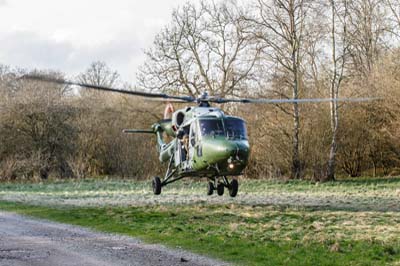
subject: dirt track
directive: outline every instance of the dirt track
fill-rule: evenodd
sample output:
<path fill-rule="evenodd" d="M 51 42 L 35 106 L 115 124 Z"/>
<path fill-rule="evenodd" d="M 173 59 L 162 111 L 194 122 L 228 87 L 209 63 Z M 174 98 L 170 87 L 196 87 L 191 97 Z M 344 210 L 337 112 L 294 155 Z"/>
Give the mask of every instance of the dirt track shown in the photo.
<path fill-rule="evenodd" d="M 212 265 L 227 265 L 227 264 L 184 251 L 169 249 L 159 245 L 149 245 L 132 238 L 95 232 L 79 227 L 29 218 L 15 214 L 0 211 L 0 266 L 7 266 L 68 266 L 89 266 L 94 265 L 99 266 L 138 265 L 142 266 L 169 265 L 201 266 Z"/>

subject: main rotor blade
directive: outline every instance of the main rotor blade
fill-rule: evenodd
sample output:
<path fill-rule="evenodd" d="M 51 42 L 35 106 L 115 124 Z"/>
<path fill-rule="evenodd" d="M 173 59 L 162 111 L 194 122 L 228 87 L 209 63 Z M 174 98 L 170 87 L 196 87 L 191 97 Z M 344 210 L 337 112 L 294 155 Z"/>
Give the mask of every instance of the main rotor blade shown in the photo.
<path fill-rule="evenodd" d="M 313 103 L 334 102 L 364 102 L 378 100 L 381 98 L 336 98 L 338 99 L 330 98 L 322 98 L 300 99 L 230 99 L 220 98 L 216 98 L 214 99 L 210 99 L 207 101 L 220 104 L 227 103 L 243 103 L 266 104 L 274 104 L 297 103 Z"/>
<path fill-rule="evenodd" d="M 137 96 L 150 98 L 169 99 L 178 100 L 186 102 L 194 102 L 197 100 L 188 96 L 174 96 L 162 93 L 152 93 L 140 91 L 132 90 L 125 90 L 96 85 L 89 84 L 61 79 L 53 78 L 40 75 L 26 75 L 21 78 L 23 79 L 27 79 L 53 83 L 66 85 L 70 85 L 79 86 L 85 88 L 113 92 Z"/>
<path fill-rule="evenodd" d="M 180 99 L 161 99 L 154 98 L 146 100 L 150 102 L 155 102 L 170 103 L 186 103 L 189 101 L 185 101 Z"/>
<path fill-rule="evenodd" d="M 155 132 L 151 130 L 145 130 L 129 129 L 125 129 L 121 132 L 128 134 L 133 134 L 137 133 L 142 134 L 155 134 Z"/>

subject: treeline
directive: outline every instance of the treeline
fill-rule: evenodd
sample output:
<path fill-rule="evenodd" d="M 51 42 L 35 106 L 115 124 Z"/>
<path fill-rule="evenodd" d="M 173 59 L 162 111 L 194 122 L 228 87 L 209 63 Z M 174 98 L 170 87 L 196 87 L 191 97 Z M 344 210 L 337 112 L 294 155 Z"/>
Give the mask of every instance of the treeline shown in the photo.
<path fill-rule="evenodd" d="M 90 176 L 107 175 L 145 177 L 151 172 L 160 169 L 156 156 L 154 140 L 144 136 L 137 136 L 133 138 L 122 134 L 122 129 L 127 127 L 140 128 L 149 128 L 153 122 L 160 118 L 162 110 L 154 104 L 141 103 L 138 99 L 127 99 L 118 95 L 108 94 L 90 91 L 83 91 L 73 88 L 54 84 L 21 79 L 26 72 L 11 70 L 3 65 L 0 70 L 0 178 L 5 179 L 46 179 L 50 176 L 64 178 L 75 177 L 80 178 Z M 104 63 L 95 62 L 78 79 L 85 82 L 92 78 L 90 83 L 110 86 L 117 85 L 118 77 L 116 73 L 111 71 Z M 58 73 L 47 72 L 42 74 L 58 77 L 63 77 Z"/>
<path fill-rule="evenodd" d="M 378 100 L 363 103 L 339 102 L 315 104 L 254 105 L 236 104 L 220 106 L 228 112 L 243 117 L 247 120 L 252 148 L 251 161 L 245 175 L 252 178 L 311 178 L 317 180 L 332 180 L 339 175 L 356 177 L 362 175 L 400 175 L 399 114 L 400 79 L 399 20 L 400 0 L 350 0 L 328 1 L 293 0 L 257 0 L 241 6 L 232 1 L 189 3 L 175 10 L 171 21 L 155 38 L 153 45 L 146 52 L 146 61 L 139 71 L 137 86 L 144 90 L 162 91 L 196 96 L 206 90 L 212 95 L 229 97 L 298 98 L 327 98 L 372 97 Z M 0 70 L 0 177 L 4 179 L 63 177 L 80 177 L 102 175 L 126 176 L 140 178 L 162 173 L 165 167 L 158 164 L 154 139 L 148 136 L 126 136 L 121 133 L 123 128 L 148 128 L 162 116 L 163 106 L 159 103 L 147 102 L 140 98 L 126 97 L 19 79 L 26 72 L 2 66 Z M 120 81 L 118 73 L 111 70 L 103 63 L 97 61 L 75 79 L 97 85 L 130 87 Z M 62 78 L 62 73 L 43 73 Z"/>

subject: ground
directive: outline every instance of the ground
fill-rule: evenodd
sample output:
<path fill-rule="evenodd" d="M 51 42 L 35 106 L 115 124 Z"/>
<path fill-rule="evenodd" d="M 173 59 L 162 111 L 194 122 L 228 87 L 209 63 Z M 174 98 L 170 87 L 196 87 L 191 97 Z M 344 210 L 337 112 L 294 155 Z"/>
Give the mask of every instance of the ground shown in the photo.
<path fill-rule="evenodd" d="M 99 233 L 80 227 L 52 222 L 0 211 L 0 265 L 5 266 L 125 266 L 227 266 L 218 261 L 184 251 L 180 249 L 169 249 L 159 245 L 150 245 L 129 237 L 112 234 Z"/>
<path fill-rule="evenodd" d="M 227 195 L 206 197 L 206 183 L 193 181 L 181 182 L 165 187 L 161 196 L 152 195 L 149 183 L 112 179 L 51 182 L 33 184 L 9 183 L 0 185 L 0 209 L 19 212 L 27 215 L 90 227 L 98 230 L 123 234 L 138 237 L 149 243 L 162 243 L 172 247 L 179 247 L 241 265 L 400 265 L 400 178 L 388 179 L 358 179 L 324 183 L 314 183 L 302 181 L 258 181 L 242 180 L 238 198 L 232 199 Z"/>

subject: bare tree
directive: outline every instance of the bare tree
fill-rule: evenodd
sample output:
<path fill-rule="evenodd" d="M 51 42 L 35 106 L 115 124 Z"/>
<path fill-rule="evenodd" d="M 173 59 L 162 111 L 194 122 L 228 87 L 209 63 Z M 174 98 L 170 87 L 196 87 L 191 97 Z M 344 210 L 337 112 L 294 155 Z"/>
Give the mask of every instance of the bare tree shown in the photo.
<path fill-rule="evenodd" d="M 390 42 L 385 39 L 387 37 L 387 33 L 392 31 L 389 23 L 387 19 L 387 12 L 383 1 L 377 0 L 353 0 L 348 2 L 349 16 L 348 25 L 347 29 L 348 33 L 349 52 L 351 56 L 352 62 L 351 67 L 353 74 L 365 77 L 370 73 L 381 52 L 390 45 Z"/>
<path fill-rule="evenodd" d="M 253 79 L 252 71 L 258 59 L 259 51 L 248 32 L 246 22 L 241 19 L 244 11 L 232 1 L 228 1 L 219 3 L 202 1 L 199 5 L 188 3 L 174 11 L 171 23 L 155 38 L 153 47 L 146 52 L 147 60 L 141 69 L 138 79 L 141 86 L 148 89 L 165 90 L 174 90 L 194 96 L 206 91 L 213 95 L 232 95 L 248 86 L 248 81 Z"/>
<path fill-rule="evenodd" d="M 348 0 L 343 0 L 339 2 L 338 1 L 330 0 L 331 16 L 330 28 L 331 30 L 330 47 L 331 45 L 332 67 L 330 77 L 329 76 L 330 82 L 330 98 L 338 100 L 340 88 L 344 77 L 345 66 L 347 62 L 346 59 L 348 55 L 348 43 L 347 39 L 348 37 L 347 26 L 349 13 L 348 4 Z M 336 156 L 337 152 L 337 139 L 339 124 L 339 107 L 338 102 L 334 101 L 330 103 L 331 129 L 332 133 L 329 156 L 327 168 L 326 180 L 330 181 L 335 179 Z"/>
<path fill-rule="evenodd" d="M 89 67 L 87 68 L 85 72 L 81 73 L 78 77 L 78 80 L 83 83 L 91 84 L 101 86 L 106 86 L 111 87 L 115 86 L 119 82 L 120 76 L 117 71 L 114 71 L 109 68 L 105 62 L 100 61 L 96 61 L 96 62 L 91 63 Z"/>
<path fill-rule="evenodd" d="M 396 23 L 397 27 L 400 27 L 400 1 L 398 0 L 385 0 L 385 2 L 390 10 L 392 15 L 391 20 L 395 25 Z"/>
<path fill-rule="evenodd" d="M 280 72 L 280 78 L 287 87 L 290 88 L 291 96 L 286 95 L 281 93 L 280 96 L 289 98 L 298 99 L 301 89 L 301 66 L 305 49 L 305 43 L 310 25 L 307 16 L 311 17 L 309 13 L 312 8 L 312 1 L 304 0 L 258 0 L 256 9 L 258 13 L 257 18 L 248 20 L 254 22 L 255 28 L 255 37 L 264 44 L 263 54 L 276 65 Z M 298 104 L 294 103 L 291 113 L 293 120 L 292 147 L 292 169 L 291 178 L 300 178 L 301 174 L 301 164 L 299 147 L 300 143 L 299 137 L 300 131 L 300 113 Z"/>

